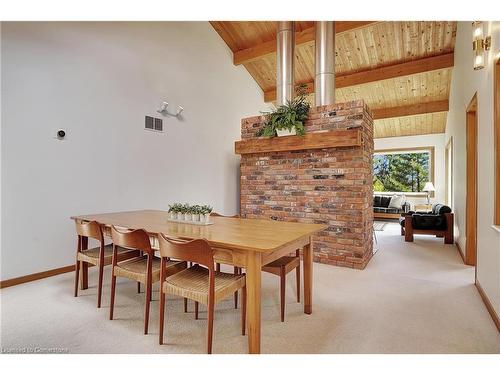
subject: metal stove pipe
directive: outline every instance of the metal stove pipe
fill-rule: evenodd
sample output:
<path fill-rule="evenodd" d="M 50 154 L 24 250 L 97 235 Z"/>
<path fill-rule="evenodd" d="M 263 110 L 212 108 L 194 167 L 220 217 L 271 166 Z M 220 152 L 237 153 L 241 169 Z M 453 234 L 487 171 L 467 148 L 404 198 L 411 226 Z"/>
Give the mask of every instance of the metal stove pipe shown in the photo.
<path fill-rule="evenodd" d="M 277 42 L 277 104 L 278 106 L 284 104 L 289 100 L 293 99 L 294 95 L 294 59 L 295 55 L 294 51 L 295 43 L 295 26 L 293 21 L 278 21 Z"/>
<path fill-rule="evenodd" d="M 315 51 L 315 105 L 318 106 L 331 104 L 335 103 L 335 21 L 316 21 Z"/>

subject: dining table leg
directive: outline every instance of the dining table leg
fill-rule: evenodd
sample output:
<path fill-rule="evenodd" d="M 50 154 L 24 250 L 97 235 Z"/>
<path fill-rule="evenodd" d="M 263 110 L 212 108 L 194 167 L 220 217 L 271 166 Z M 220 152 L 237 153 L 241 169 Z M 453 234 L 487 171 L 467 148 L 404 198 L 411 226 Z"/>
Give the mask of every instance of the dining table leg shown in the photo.
<path fill-rule="evenodd" d="M 246 275 L 247 305 L 248 346 L 249 354 L 260 354 L 261 334 L 261 257 L 261 253 L 257 252 L 249 252 L 247 256 Z"/>
<path fill-rule="evenodd" d="M 304 314 L 312 314 L 312 283 L 313 261 L 312 238 L 309 243 L 303 247 L 303 262 L 304 264 L 303 268 L 304 288 Z"/>
<path fill-rule="evenodd" d="M 86 262 L 81 262 L 81 267 L 80 274 L 81 280 L 80 285 L 80 289 L 83 290 L 88 289 L 88 263 Z M 87 250 L 88 248 L 88 237 L 81 236 L 81 250 Z"/>

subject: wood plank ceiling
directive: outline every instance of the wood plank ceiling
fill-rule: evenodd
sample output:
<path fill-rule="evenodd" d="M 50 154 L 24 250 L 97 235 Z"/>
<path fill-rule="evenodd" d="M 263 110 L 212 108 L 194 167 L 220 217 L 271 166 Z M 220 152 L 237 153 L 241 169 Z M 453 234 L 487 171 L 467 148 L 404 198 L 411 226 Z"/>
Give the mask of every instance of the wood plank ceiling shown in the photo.
<path fill-rule="evenodd" d="M 456 22 L 422 21 L 386 21 L 382 22 L 337 21 L 336 28 L 336 97 L 338 102 L 363 98 L 375 114 L 375 138 L 412 135 L 444 133 L 445 129 L 456 33 Z M 211 21 L 212 25 L 233 52 L 235 65 L 244 65 L 263 91 L 266 102 L 274 102 L 276 95 L 276 21 Z M 314 93 L 314 22 L 296 22 L 296 46 L 295 79 L 297 84 L 306 83 L 310 93 Z M 314 95 L 310 94 L 309 99 L 314 106 Z"/>

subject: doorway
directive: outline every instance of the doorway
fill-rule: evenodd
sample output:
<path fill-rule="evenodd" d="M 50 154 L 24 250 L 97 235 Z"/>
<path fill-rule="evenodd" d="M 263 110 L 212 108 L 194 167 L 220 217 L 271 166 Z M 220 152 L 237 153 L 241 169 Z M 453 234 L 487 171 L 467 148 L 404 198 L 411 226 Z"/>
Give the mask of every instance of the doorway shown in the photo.
<path fill-rule="evenodd" d="M 478 106 L 477 101 L 477 92 L 469 104 L 466 111 L 466 199 L 466 239 L 465 264 L 476 266 L 477 235 L 477 133 L 478 121 L 477 110 Z"/>

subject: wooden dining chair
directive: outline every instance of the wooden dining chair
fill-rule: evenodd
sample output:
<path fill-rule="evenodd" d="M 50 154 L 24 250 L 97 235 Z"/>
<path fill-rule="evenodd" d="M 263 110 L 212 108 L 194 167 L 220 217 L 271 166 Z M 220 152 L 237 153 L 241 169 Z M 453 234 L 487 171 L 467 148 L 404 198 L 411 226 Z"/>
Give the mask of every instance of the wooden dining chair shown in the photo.
<path fill-rule="evenodd" d="M 207 240 L 201 239 L 186 241 L 169 238 L 160 233 L 159 240 L 161 258 L 160 295 L 159 345 L 163 344 L 166 293 L 194 300 L 195 302 L 207 305 L 208 317 L 207 340 L 207 353 L 211 355 L 212 349 L 214 310 L 215 304 L 238 290 L 242 288 L 242 296 L 241 333 L 245 336 L 246 312 L 246 278 L 244 274 L 237 275 L 215 271 L 213 256 L 214 252 Z M 170 258 L 193 262 L 195 265 L 170 276 L 167 271 L 167 263 Z"/>
<path fill-rule="evenodd" d="M 149 314 L 152 291 L 152 285 L 160 280 L 160 258 L 154 256 L 154 251 L 151 247 L 149 235 L 142 229 L 134 230 L 123 232 L 112 226 L 111 231 L 113 242 L 113 252 L 112 263 L 113 267 L 111 285 L 111 298 L 109 320 L 113 319 L 114 306 L 116 283 L 116 276 L 124 277 L 145 284 L 146 288 L 145 299 L 144 324 L 144 334 L 148 334 Z M 173 261 L 166 258 L 164 274 L 168 276 L 185 269 L 187 265 L 185 261 Z M 118 249 L 119 247 L 137 250 L 141 251 L 143 255 L 122 262 L 118 262 Z"/>
<path fill-rule="evenodd" d="M 78 241 L 77 246 L 75 270 L 74 296 L 78 297 L 78 288 L 79 284 L 80 268 L 86 267 L 90 264 L 98 267 L 98 280 L 97 307 L 100 308 L 101 304 L 103 277 L 103 271 L 105 266 L 112 263 L 113 244 L 105 245 L 104 238 L 100 224 L 96 221 L 86 222 L 82 222 L 75 220 Z M 138 253 L 127 249 L 122 249 L 118 253 L 118 259 L 124 260 L 136 257 Z M 87 249 L 89 237 L 96 240 L 101 244 L 97 247 Z"/>
<path fill-rule="evenodd" d="M 296 250 L 296 256 L 284 256 L 274 261 L 263 266 L 262 269 L 263 271 L 277 275 L 280 277 L 280 302 L 281 322 L 284 322 L 285 308 L 286 275 L 294 269 L 296 270 L 296 278 L 297 298 L 297 302 L 300 303 L 300 254 L 299 250 Z"/>
<path fill-rule="evenodd" d="M 211 212 L 211 216 L 217 217 L 236 218 L 240 218 L 240 216 L 238 215 L 232 215 L 228 216 L 220 214 L 216 212 Z M 237 290 L 234 294 L 234 308 L 237 309 L 238 305 L 238 292 Z M 238 266 L 234 266 L 234 274 L 236 275 L 241 274 L 241 270 Z M 221 268 L 221 264 L 220 263 L 216 263 L 216 271 L 220 272 Z M 195 305 L 195 315 L 197 315 L 197 310 Z"/>

